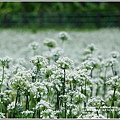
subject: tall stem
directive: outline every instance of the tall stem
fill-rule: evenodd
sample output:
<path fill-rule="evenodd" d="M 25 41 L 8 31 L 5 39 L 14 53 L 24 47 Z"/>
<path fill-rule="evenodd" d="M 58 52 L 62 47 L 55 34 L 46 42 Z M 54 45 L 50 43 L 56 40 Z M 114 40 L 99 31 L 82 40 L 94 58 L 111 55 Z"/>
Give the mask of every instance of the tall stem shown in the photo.
<path fill-rule="evenodd" d="M 84 107 L 86 107 L 87 98 L 86 93 L 86 78 L 85 81 L 85 93 L 84 93 L 86 97 L 86 99 L 84 103 Z"/>
<path fill-rule="evenodd" d="M 16 110 L 15 112 L 16 108 L 18 99 L 19 93 L 19 89 L 18 87 L 17 92 L 15 103 L 15 106 L 13 114 L 13 118 L 15 118 L 15 117 L 16 113 L 15 115 Z"/>
<path fill-rule="evenodd" d="M 91 70 L 90 76 L 92 79 L 93 75 L 94 66 Z"/>
<path fill-rule="evenodd" d="M 2 74 L 2 81 L 0 87 L 0 93 L 1 91 L 4 78 L 4 71 L 5 73 L 4 69 L 4 65 L 3 67 L 2 71 L 3 69 Z"/>
<path fill-rule="evenodd" d="M 113 63 L 111 66 L 113 75 L 115 76 L 117 73 L 114 69 Z"/>
<path fill-rule="evenodd" d="M 26 98 L 26 110 L 29 110 L 29 102 L 28 97 L 29 97 L 27 93 Z"/>
<path fill-rule="evenodd" d="M 56 87 L 57 95 L 57 101 L 56 106 L 56 110 L 59 110 L 59 97 L 60 93 L 57 89 Z M 58 112 L 58 117 L 56 118 L 59 118 L 59 114 Z"/>
<path fill-rule="evenodd" d="M 112 96 L 112 100 L 111 107 L 113 106 L 114 108 L 114 103 L 115 97 L 116 87 L 114 87 L 114 91 Z"/>
<path fill-rule="evenodd" d="M 63 91 L 63 95 L 65 95 L 65 76 L 66 78 L 65 73 L 65 68 L 64 71 L 64 78 Z M 67 108 L 66 110 L 67 107 L 66 102 L 65 100 L 64 106 L 65 104 L 64 108 L 65 106 L 65 116 L 64 116 L 66 119 Z"/>
<path fill-rule="evenodd" d="M 64 70 L 64 77 L 63 88 L 63 95 L 65 95 L 65 68 Z"/>

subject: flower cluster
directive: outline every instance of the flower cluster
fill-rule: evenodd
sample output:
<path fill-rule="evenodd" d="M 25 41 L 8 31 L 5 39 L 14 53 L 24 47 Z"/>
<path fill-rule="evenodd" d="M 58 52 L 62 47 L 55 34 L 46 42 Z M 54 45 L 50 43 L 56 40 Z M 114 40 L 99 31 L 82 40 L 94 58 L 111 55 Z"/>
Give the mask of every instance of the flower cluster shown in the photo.
<path fill-rule="evenodd" d="M 68 69 L 73 67 L 73 61 L 67 57 L 61 57 L 63 58 L 59 58 L 57 62 L 56 60 L 56 62 L 59 68 L 64 69 Z"/>
<path fill-rule="evenodd" d="M 44 45 L 50 48 L 52 48 L 56 47 L 56 41 L 55 40 L 50 38 L 46 38 L 44 41 Z"/>
<path fill-rule="evenodd" d="M 68 33 L 63 31 L 64 32 L 60 32 L 58 35 L 59 38 L 63 41 L 65 41 L 69 39 L 69 37 Z"/>
<path fill-rule="evenodd" d="M 34 50 L 36 50 L 38 47 L 38 43 L 35 41 L 31 43 L 30 42 L 29 47 L 32 48 Z"/>

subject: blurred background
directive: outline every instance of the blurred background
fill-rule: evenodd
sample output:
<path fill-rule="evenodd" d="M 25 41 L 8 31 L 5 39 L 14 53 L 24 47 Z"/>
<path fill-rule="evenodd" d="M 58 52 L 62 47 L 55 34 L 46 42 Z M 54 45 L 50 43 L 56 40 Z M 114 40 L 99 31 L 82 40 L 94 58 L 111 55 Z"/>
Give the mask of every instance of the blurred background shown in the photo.
<path fill-rule="evenodd" d="M 3 28 L 11 28 L 15 27 L 16 28 L 20 27 L 35 28 L 83 28 L 94 28 L 113 27 L 120 27 L 120 2 L 0 2 L 0 27 Z"/>

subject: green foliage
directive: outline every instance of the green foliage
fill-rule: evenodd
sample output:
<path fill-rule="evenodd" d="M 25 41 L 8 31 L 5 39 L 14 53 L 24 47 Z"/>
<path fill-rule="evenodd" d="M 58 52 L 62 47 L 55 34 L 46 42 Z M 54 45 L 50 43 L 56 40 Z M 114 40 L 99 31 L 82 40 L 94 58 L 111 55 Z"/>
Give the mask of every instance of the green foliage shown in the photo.
<path fill-rule="evenodd" d="M 87 12 L 104 11 L 118 11 L 120 10 L 119 7 L 119 3 L 114 3 L 98 2 L 99 3 L 91 2 L 1 2 L 0 5 L 0 9 L 1 9 L 0 13 L 8 13 L 13 12 L 11 13 L 22 12 L 29 12 L 33 13 L 46 12 L 67 12 L 65 13 L 70 12 L 84 12 L 89 11 Z"/>

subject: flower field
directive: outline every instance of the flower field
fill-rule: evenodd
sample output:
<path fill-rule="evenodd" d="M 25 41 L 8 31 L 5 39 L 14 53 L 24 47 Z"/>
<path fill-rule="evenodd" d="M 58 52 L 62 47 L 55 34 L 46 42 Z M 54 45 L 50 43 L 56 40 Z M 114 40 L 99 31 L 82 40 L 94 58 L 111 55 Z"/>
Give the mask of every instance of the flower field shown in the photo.
<path fill-rule="evenodd" d="M 68 30 L 64 31 L 56 30 L 38 31 L 34 33 L 30 31 L 12 30 L 9 29 L 5 30 L 0 30 L 0 86 L 0 118 L 53 118 L 51 119 L 60 118 L 120 118 L 120 63 L 120 46 L 120 29 L 114 28 L 112 29 L 104 29 L 89 31 L 80 31 Z"/>

